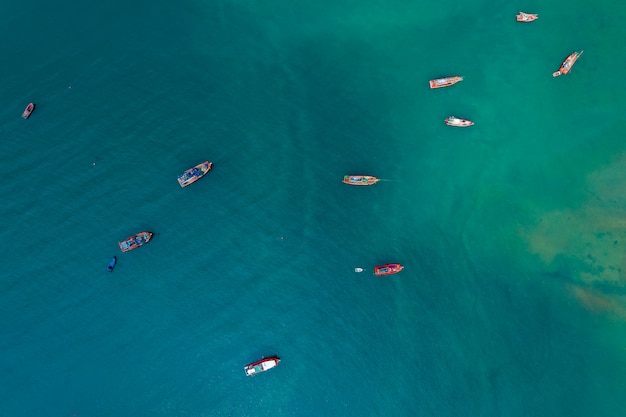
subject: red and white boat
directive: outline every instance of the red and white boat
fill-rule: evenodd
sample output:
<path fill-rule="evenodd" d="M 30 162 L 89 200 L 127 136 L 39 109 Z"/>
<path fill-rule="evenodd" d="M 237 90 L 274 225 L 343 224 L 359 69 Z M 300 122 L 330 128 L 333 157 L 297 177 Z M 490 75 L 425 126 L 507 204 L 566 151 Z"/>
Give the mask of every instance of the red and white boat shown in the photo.
<path fill-rule="evenodd" d="M 429 83 L 431 89 L 447 87 L 451 86 L 463 80 L 463 77 L 459 76 L 452 76 L 450 77 L 446 77 L 438 79 L 430 80 Z"/>
<path fill-rule="evenodd" d="M 35 108 L 35 104 L 33 103 L 29 103 L 24 111 L 22 115 L 22 118 L 27 119 L 30 117 Z"/>
<path fill-rule="evenodd" d="M 521 12 L 516 16 L 516 20 L 519 22 L 531 22 L 537 19 L 538 17 L 538 15 L 536 14 L 532 14 Z"/>
<path fill-rule="evenodd" d="M 563 62 L 559 70 L 553 73 L 553 77 L 557 77 L 561 75 L 565 75 L 569 73 L 577 60 L 583 53 L 584 51 L 574 52 L 567 57 Z"/>
<path fill-rule="evenodd" d="M 445 121 L 446 125 L 450 126 L 459 127 L 468 127 L 474 125 L 474 122 L 470 121 L 470 120 L 458 118 L 454 116 L 451 116 L 445 119 Z"/>
<path fill-rule="evenodd" d="M 374 267 L 374 274 L 377 276 L 384 276 L 389 275 L 396 274 L 403 270 L 404 267 L 401 264 L 397 263 L 392 263 L 388 264 L 382 265 Z"/>
<path fill-rule="evenodd" d="M 271 356 L 273 357 L 263 358 L 255 362 L 249 364 L 244 367 L 245 372 L 247 376 L 253 376 L 259 373 L 265 372 L 279 365 L 280 359 L 275 356 Z"/>

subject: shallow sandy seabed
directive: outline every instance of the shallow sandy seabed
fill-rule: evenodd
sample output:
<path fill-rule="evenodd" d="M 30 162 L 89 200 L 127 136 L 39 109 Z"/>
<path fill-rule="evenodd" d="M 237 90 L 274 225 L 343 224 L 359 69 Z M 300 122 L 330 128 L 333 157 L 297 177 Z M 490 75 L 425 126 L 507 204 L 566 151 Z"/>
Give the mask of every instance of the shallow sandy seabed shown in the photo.
<path fill-rule="evenodd" d="M 585 307 L 593 311 L 608 311 L 626 320 L 626 278 L 623 272 L 626 268 L 626 158 L 622 157 L 620 160 L 602 170 L 589 174 L 586 181 L 588 198 L 578 208 L 558 210 L 541 213 L 534 226 L 520 228 L 520 235 L 526 242 L 531 252 L 537 254 L 550 270 L 566 264 L 573 287 L 573 294 Z"/>

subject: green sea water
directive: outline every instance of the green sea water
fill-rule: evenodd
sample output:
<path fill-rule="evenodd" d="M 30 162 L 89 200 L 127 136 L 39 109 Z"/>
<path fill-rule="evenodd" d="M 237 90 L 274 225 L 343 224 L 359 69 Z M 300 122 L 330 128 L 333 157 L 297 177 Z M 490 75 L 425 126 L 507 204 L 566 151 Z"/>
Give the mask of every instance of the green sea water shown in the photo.
<path fill-rule="evenodd" d="M 626 415 L 626 279 L 622 273 L 626 238 L 623 115 L 625 83 L 620 74 L 626 7 L 615 3 L 443 1 L 274 2 L 151 2 L 55 5 L 42 2 L 6 4 L 0 17 L 5 62 L 0 68 L 0 173 L 0 240 L 6 254 L 0 280 L 0 416 L 595 416 Z M 179 188 L 175 176 L 206 159 L 215 163 L 209 175 L 186 189 Z M 246 379 L 242 366 L 263 356 L 280 355 L 281 365 L 269 373 Z M 154 240 L 136 252 L 120 253 L 116 242 L 143 229 L 155 232 Z M 344 174 L 369 174 L 385 179 L 372 187 L 350 187 L 340 183 Z M 371 274 L 374 265 L 402 262 L 403 273 L 380 280 Z M 569 76 L 550 76 L 571 52 L 585 50 Z M 427 80 L 455 74 L 466 80 L 450 88 L 430 91 Z M 442 121 L 451 114 L 475 121 L 469 129 L 448 128 Z M 521 25 L 514 20 L 520 10 L 540 14 L 536 22 Z M 38 105 L 29 121 L 18 117 L 30 100 Z M 116 254 L 119 266 L 109 275 L 105 264 Z"/>

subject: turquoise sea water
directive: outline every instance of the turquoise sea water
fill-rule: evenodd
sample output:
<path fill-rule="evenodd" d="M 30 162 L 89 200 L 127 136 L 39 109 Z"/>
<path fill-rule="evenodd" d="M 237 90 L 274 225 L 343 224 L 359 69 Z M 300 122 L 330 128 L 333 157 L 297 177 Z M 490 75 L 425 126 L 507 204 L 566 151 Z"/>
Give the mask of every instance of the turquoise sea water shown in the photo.
<path fill-rule="evenodd" d="M 73 1 L 61 7 L 41 1 L 6 4 L 0 17 L 4 57 L 0 72 L 1 243 L 5 253 L 0 282 L 0 416 L 626 416 L 626 296 L 625 145 L 623 133 L 626 82 L 620 76 L 626 7 L 615 3 L 445 1 L 191 2 L 112 2 L 101 5 Z M 181 190 L 175 176 L 208 158 L 214 169 L 195 185 Z M 266 354 L 283 358 L 278 369 L 247 379 L 242 367 Z M 143 229 L 155 232 L 154 240 L 136 252 L 120 253 L 116 242 Z M 372 187 L 348 187 L 340 182 L 344 174 L 370 174 L 386 180 Z M 575 50 L 586 51 L 569 75 L 553 79 L 550 74 Z M 406 265 L 401 275 L 374 279 L 372 267 L 389 261 Z M 448 89 L 429 90 L 427 80 L 447 75 L 465 75 L 465 81 Z M 471 129 L 453 129 L 442 124 L 449 114 L 474 120 Z M 532 24 L 516 24 L 514 16 L 520 9 L 541 16 Z M 38 105 L 27 122 L 19 117 L 30 100 Z M 109 275 L 105 264 L 117 254 L 118 267 Z"/>

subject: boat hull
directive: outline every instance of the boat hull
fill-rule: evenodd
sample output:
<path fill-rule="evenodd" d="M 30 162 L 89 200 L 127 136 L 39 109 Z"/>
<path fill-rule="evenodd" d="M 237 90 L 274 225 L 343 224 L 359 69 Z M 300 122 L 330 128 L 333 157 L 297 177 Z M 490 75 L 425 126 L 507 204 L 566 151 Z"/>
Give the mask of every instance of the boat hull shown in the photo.
<path fill-rule="evenodd" d="M 118 242 L 119 247 L 122 252 L 127 252 L 138 248 L 144 245 L 150 241 L 153 236 L 153 233 L 148 231 L 144 231 L 131 236 L 122 242 Z"/>
<path fill-rule="evenodd" d="M 280 362 L 280 358 L 273 356 L 274 357 L 265 358 L 249 364 L 244 367 L 244 370 L 247 376 L 253 376 L 260 373 L 265 372 L 277 366 Z"/>
<path fill-rule="evenodd" d="M 538 16 L 537 14 L 532 14 L 521 12 L 516 16 L 516 20 L 519 22 L 527 23 L 535 20 L 539 17 Z"/>
<path fill-rule="evenodd" d="M 373 176 L 359 175 L 346 175 L 343 179 L 343 183 L 350 185 L 359 186 L 368 186 L 376 184 L 380 180 Z"/>
<path fill-rule="evenodd" d="M 553 77 L 557 77 L 561 75 L 565 75 L 569 73 L 577 60 L 583 53 L 584 51 L 576 52 L 569 55 L 563 62 L 561 66 L 557 71 L 553 72 Z"/>
<path fill-rule="evenodd" d="M 31 115 L 35 108 L 35 103 L 29 103 L 23 113 L 22 116 L 23 119 L 28 119 Z"/>
<path fill-rule="evenodd" d="M 453 76 L 451 77 L 446 77 L 438 79 L 430 80 L 429 83 L 431 89 L 442 88 L 451 86 L 463 80 L 463 77 L 457 76 Z"/>
<path fill-rule="evenodd" d="M 108 272 L 112 272 L 114 269 L 116 265 L 117 261 L 117 257 L 115 256 L 113 257 L 112 257 L 108 264 L 107 268 Z"/>
<path fill-rule="evenodd" d="M 391 263 L 389 264 L 382 265 L 374 267 L 374 274 L 377 276 L 383 276 L 396 274 L 402 271 L 404 268 L 401 264 L 397 263 Z"/>
<path fill-rule="evenodd" d="M 451 116 L 445 119 L 445 121 L 446 125 L 456 127 L 468 127 L 474 125 L 474 122 L 471 121 L 466 119 L 456 118 L 455 116 Z"/>
<path fill-rule="evenodd" d="M 211 170 L 212 166 L 212 162 L 206 161 L 200 164 L 199 164 L 194 167 L 187 170 L 181 175 L 178 176 L 178 181 L 179 185 L 183 188 L 188 186 L 195 182 L 207 174 Z"/>

